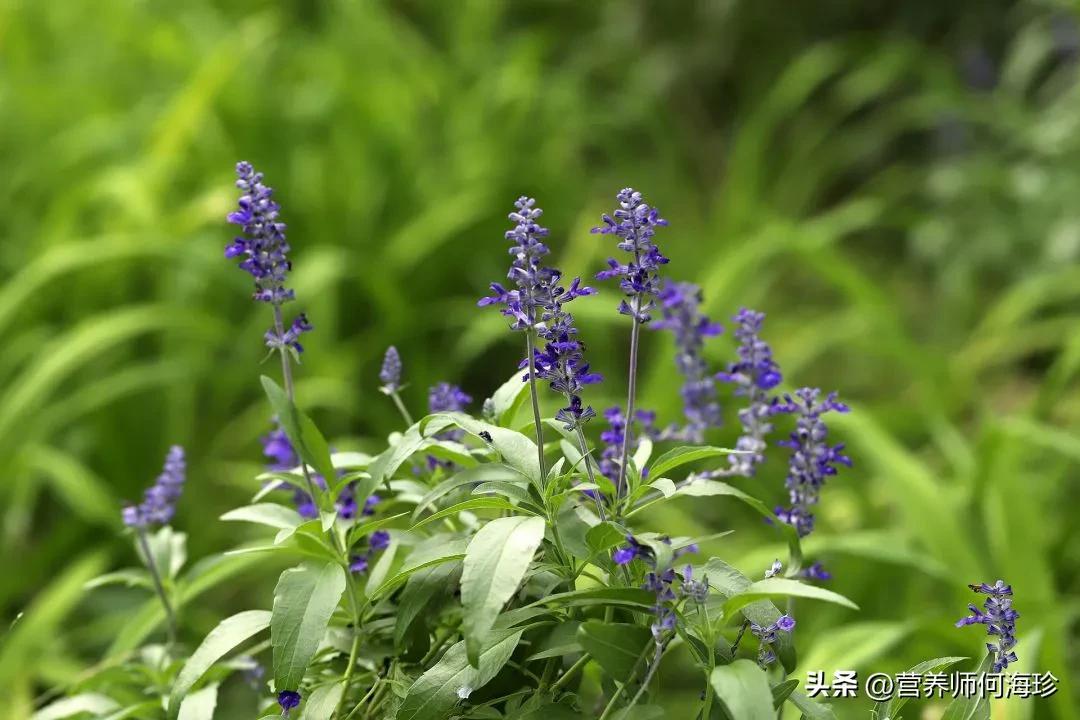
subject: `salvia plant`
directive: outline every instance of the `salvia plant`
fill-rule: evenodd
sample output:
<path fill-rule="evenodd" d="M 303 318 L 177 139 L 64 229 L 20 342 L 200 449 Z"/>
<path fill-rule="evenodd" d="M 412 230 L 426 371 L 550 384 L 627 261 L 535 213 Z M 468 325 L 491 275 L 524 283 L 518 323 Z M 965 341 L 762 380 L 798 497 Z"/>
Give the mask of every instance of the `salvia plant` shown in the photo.
<path fill-rule="evenodd" d="M 184 450 L 168 449 L 163 471 L 141 500 L 121 510 L 142 567 L 112 573 L 91 583 L 125 582 L 157 597 L 125 630 L 107 659 L 75 687 L 47 696 L 46 718 L 85 712 L 115 718 L 212 718 L 223 682 L 248 688 L 253 717 L 302 717 L 308 720 L 595 717 L 605 720 L 664 717 L 655 693 L 657 673 L 674 648 L 685 648 L 701 676 L 697 718 L 773 718 L 788 703 L 808 718 L 833 718 L 830 707 L 800 692 L 794 672 L 799 622 L 819 602 L 855 606 L 823 585 L 830 572 L 803 557 L 800 541 L 815 529 L 815 508 L 827 499 L 826 480 L 852 464 L 827 427 L 832 414 L 850 412 L 834 393 L 806 387 L 783 391 L 783 375 L 766 339 L 763 313 L 742 307 L 731 318 L 735 349 L 729 363 L 712 368 L 705 350 L 725 329 L 702 313 L 703 289 L 676 279 L 657 242 L 667 222 L 639 191 L 624 188 L 595 231 L 619 252 L 595 278 L 616 281 L 630 343 L 624 404 L 597 413 L 589 403 L 589 387 L 606 380 L 592 368 L 597 348 L 587 347 L 571 310 L 598 290 L 551 265 L 550 235 L 534 198 L 520 197 L 509 216 L 509 271 L 478 304 L 499 308 L 522 351 L 519 366 L 480 404 L 449 380 L 429 388 L 426 412 L 416 422 L 402 395 L 408 361 L 390 346 L 373 383 L 395 404 L 402 421 L 376 456 L 334 449 L 305 412 L 294 381 L 312 324 L 303 313 L 288 311 L 296 299 L 290 284 L 292 253 L 273 192 L 250 163 L 237 164 L 238 207 L 227 218 L 239 231 L 224 253 L 251 277 L 254 301 L 267 305 L 265 345 L 280 361 L 280 375 L 260 378 L 267 397 L 264 472 L 251 480 L 252 502 L 221 517 L 266 528 L 264 538 L 185 568 L 185 535 L 169 527 L 186 480 Z M 656 507 L 683 497 L 743 503 L 787 544 L 788 554 L 752 578 L 702 549 L 722 546 L 723 529 L 701 538 L 650 529 Z M 259 606 L 225 618 L 202 639 L 178 636 L 178 619 L 206 587 L 231 577 L 247 558 L 273 556 L 288 566 Z M 675 345 L 675 371 L 682 375 L 683 418 L 664 423 L 638 403 L 636 384 L 642 344 L 668 342 Z M 1017 658 L 1012 588 L 1000 582 L 970 586 L 988 599 L 956 625 L 984 624 L 992 638 L 983 667 L 998 673 Z M 731 450 L 705 443 L 723 421 L 722 402 L 733 403 L 738 421 Z M 756 471 L 771 453 L 787 464 L 785 488 L 765 488 Z M 876 707 L 875 716 L 895 718 L 903 700 Z M 560 406 L 551 418 L 541 411 L 545 394 Z M 788 500 L 772 509 L 760 497 L 784 493 Z M 940 658 L 919 667 L 941 669 L 961 658 Z M 964 717 L 989 717 L 974 699 L 971 703 Z"/>

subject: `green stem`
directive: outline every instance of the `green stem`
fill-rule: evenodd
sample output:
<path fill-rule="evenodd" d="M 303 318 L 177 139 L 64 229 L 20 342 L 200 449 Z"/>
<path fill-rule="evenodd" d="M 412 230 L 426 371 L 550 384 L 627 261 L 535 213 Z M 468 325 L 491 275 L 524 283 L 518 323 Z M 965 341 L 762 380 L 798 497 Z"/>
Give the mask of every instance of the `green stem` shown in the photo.
<path fill-rule="evenodd" d="M 544 441 L 541 416 L 539 405 L 535 373 L 536 373 L 534 353 L 534 344 L 532 330 L 526 330 L 527 355 L 529 372 L 530 393 L 537 441 L 538 455 L 538 460 L 541 478 L 541 486 L 546 484 L 547 476 L 544 452 Z"/>
<path fill-rule="evenodd" d="M 616 691 L 611 698 L 605 707 L 599 719 L 600 720 L 606 720 L 614 709 L 618 700 L 629 683 L 636 673 L 637 667 L 644 659 L 648 649 L 648 645 L 646 645 L 637 658 L 632 668 L 630 675 L 626 683 L 620 684 Z"/>
<path fill-rule="evenodd" d="M 616 483 L 616 493 L 618 498 L 624 493 L 627 476 L 627 467 L 630 451 L 636 390 L 636 380 L 638 360 L 638 350 L 640 334 L 640 324 L 635 316 L 633 323 L 631 337 L 629 375 L 622 453 L 618 471 L 618 479 Z M 634 302 L 635 313 L 640 305 L 640 297 L 635 297 Z"/>
<path fill-rule="evenodd" d="M 587 652 L 559 677 L 551 687 L 553 693 L 557 692 L 563 688 L 571 678 L 587 664 L 591 657 Z"/>
<path fill-rule="evenodd" d="M 655 674 L 657 670 L 666 646 L 658 644 L 652 661 L 638 690 L 628 704 L 624 707 L 622 717 L 625 718 L 626 714 L 633 708 L 644 693 Z"/>
<path fill-rule="evenodd" d="M 140 547 L 144 556 L 145 563 L 150 573 L 155 590 L 161 600 L 167 619 L 168 646 L 172 647 L 176 642 L 177 630 L 176 616 L 163 584 L 163 580 L 153 556 L 147 538 L 145 528 L 140 526 L 136 528 L 136 533 Z"/>
<path fill-rule="evenodd" d="M 355 631 L 349 655 L 348 664 L 343 680 L 344 688 L 337 704 L 334 714 L 335 717 L 340 717 L 352 679 L 360 644 L 360 635 Z"/>
<path fill-rule="evenodd" d="M 597 484 L 595 479 L 589 449 L 583 431 L 579 425 L 575 429 L 583 462 L 585 465 L 589 481 L 593 485 Z M 601 521 L 606 520 L 603 504 L 602 495 L 599 489 L 592 491 L 596 505 L 598 515 Z"/>
<path fill-rule="evenodd" d="M 715 668 L 715 638 L 713 628 L 708 615 L 707 603 L 702 603 L 700 607 L 704 615 L 707 633 L 708 649 L 708 668 L 705 679 L 704 698 L 704 702 L 702 716 L 702 720 L 710 720 L 712 703 L 712 697 L 711 676 Z"/>
<path fill-rule="evenodd" d="M 398 392 L 396 390 L 389 393 L 391 398 L 405 421 L 407 426 L 413 426 L 413 420 L 408 410 L 404 404 Z"/>

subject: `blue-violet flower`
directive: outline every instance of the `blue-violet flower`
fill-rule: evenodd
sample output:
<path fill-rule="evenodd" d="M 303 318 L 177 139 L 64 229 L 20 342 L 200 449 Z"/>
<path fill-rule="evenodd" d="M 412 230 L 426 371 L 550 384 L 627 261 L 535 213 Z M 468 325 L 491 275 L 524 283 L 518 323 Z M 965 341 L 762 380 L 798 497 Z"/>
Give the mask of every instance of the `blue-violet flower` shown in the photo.
<path fill-rule="evenodd" d="M 976 624 L 986 624 L 988 636 L 997 637 L 997 643 L 987 643 L 986 647 L 995 657 L 992 668 L 994 673 L 1000 673 L 1011 663 L 1017 661 L 1017 657 L 1013 649 L 1016 645 L 1015 628 L 1015 620 L 1019 617 L 1019 613 L 1012 609 L 1012 588 L 999 579 L 993 586 L 986 583 L 968 585 L 974 592 L 987 595 L 984 605 L 984 609 L 980 610 L 975 604 L 969 604 L 970 615 L 955 622 L 956 628 Z"/>
<path fill-rule="evenodd" d="M 658 272 L 660 266 L 669 262 L 653 241 L 656 228 L 668 224 L 659 214 L 657 210 L 644 202 L 642 194 L 632 188 L 625 188 L 616 195 L 618 206 L 611 215 L 602 215 L 603 225 L 591 229 L 593 233 L 616 235 L 621 240 L 616 247 L 634 255 L 625 265 L 612 258 L 607 259 L 608 269 L 597 273 L 596 278 L 602 280 L 620 277 L 620 286 L 629 300 L 623 299 L 619 306 L 619 313 L 633 317 L 638 323 L 648 323 L 659 292 L 660 282 Z"/>
<path fill-rule="evenodd" d="M 152 486 L 145 491 L 143 503 L 126 506 L 122 512 L 122 518 L 125 525 L 129 527 L 145 528 L 152 524 L 165 524 L 171 520 L 175 512 L 175 505 L 181 495 L 186 475 L 186 465 L 183 447 L 172 445 L 166 457 L 163 470 Z"/>

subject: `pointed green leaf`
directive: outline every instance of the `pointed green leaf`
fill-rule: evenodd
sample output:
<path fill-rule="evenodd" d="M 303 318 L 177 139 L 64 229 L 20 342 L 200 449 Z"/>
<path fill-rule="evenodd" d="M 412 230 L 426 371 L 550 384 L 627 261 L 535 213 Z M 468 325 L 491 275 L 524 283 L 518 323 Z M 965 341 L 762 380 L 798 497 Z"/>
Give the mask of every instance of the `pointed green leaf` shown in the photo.
<path fill-rule="evenodd" d="M 837 720 L 836 716 L 830 706 L 817 702 L 798 690 L 793 690 L 788 697 L 788 702 L 795 706 L 802 714 L 803 720 Z"/>
<path fill-rule="evenodd" d="M 920 663 L 909 669 L 907 673 L 920 676 L 929 673 L 939 672 L 957 663 L 967 659 L 966 657 L 951 656 L 932 659 Z M 876 720 L 894 720 L 900 717 L 899 712 L 910 698 L 894 695 L 889 701 L 876 703 L 874 710 Z"/>
<path fill-rule="evenodd" d="M 835 592 L 787 578 L 769 578 L 755 582 L 740 592 L 728 598 L 723 607 L 725 617 L 730 618 L 740 609 L 758 600 L 776 597 L 798 597 L 819 600 L 841 605 L 855 610 L 859 609 L 857 605 L 847 598 Z"/>
<path fill-rule="evenodd" d="M 259 503 L 235 509 L 224 514 L 219 518 L 224 521 L 238 521 L 255 523 L 279 529 L 295 529 L 306 520 L 295 510 L 276 503 Z"/>
<path fill-rule="evenodd" d="M 670 450 L 659 457 L 648 470 L 648 477 L 658 478 L 663 476 L 672 470 L 689 463 L 708 458 L 731 454 L 736 451 L 723 448 L 708 446 L 680 446 Z"/>
<path fill-rule="evenodd" d="M 498 614 L 520 585 L 545 532 L 545 521 L 538 517 L 507 517 L 493 520 L 481 528 L 469 543 L 464 561 L 461 588 L 461 598 L 463 609 L 463 632 L 467 644 L 469 661 L 475 666 L 479 661 L 480 650 Z"/>
<path fill-rule="evenodd" d="M 726 598 L 736 595 L 751 586 L 752 582 L 738 570 L 717 558 L 710 558 L 701 574 L 707 578 L 710 585 Z M 781 616 L 779 609 L 769 600 L 760 600 L 749 604 L 741 609 L 742 615 L 749 621 L 764 627 L 775 623 Z M 780 633 L 777 645 L 777 655 L 786 671 L 793 672 L 796 664 L 796 656 L 791 633 Z"/>
<path fill-rule="evenodd" d="M 44 707 L 33 715 L 31 720 L 59 720 L 73 716 L 89 713 L 99 717 L 117 709 L 120 705 L 110 697 L 97 693 L 84 693 L 77 695 L 60 699 Z"/>
<path fill-rule="evenodd" d="M 990 720 L 990 706 L 988 698 L 977 695 L 970 698 L 958 697 L 951 702 L 941 717 L 941 720 Z M 988 654 L 977 667 L 976 673 L 984 674 L 992 672 L 993 654 Z"/>
<path fill-rule="evenodd" d="M 462 698 L 481 688 L 494 678 L 510 658 L 521 637 L 521 630 L 502 635 L 491 645 L 484 648 L 479 654 L 478 661 L 474 667 L 468 660 L 464 642 L 458 642 L 449 649 L 437 664 L 420 676 L 409 688 L 396 716 L 396 720 L 444 720 Z"/>
<path fill-rule="evenodd" d="M 309 664 L 323 638 L 329 621 L 345 590 L 346 584 L 345 572 L 339 564 L 329 562 L 321 566 L 305 565 L 282 572 L 275 590 L 271 629 L 275 686 L 280 690 L 297 690 Z"/>
<path fill-rule="evenodd" d="M 290 441 L 304 462 L 325 478 L 334 478 L 336 474 L 327 442 L 313 422 L 291 402 L 283 389 L 267 376 L 262 376 L 261 381 L 275 414 Z"/>
<path fill-rule="evenodd" d="M 175 717 L 180 702 L 199 679 L 220 659 L 239 645 L 270 625 L 271 612 L 262 610 L 253 610 L 239 613 L 220 622 L 207 636 L 186 662 L 174 682 L 169 701 L 170 716 Z"/>
<path fill-rule="evenodd" d="M 773 698 L 767 675 L 757 664 L 746 659 L 738 659 L 728 665 L 723 665 L 714 669 L 710 677 L 710 681 L 719 701 L 724 707 L 730 717 L 740 720 L 775 720 L 776 712 L 773 707 Z"/>
<path fill-rule="evenodd" d="M 218 684 L 213 684 L 194 692 L 183 699 L 179 709 L 178 720 L 212 720 L 216 708 L 218 693 Z"/>
<path fill-rule="evenodd" d="M 345 689 L 344 683 L 339 682 L 318 686 L 309 696 L 304 703 L 300 720 L 330 720 Z"/>

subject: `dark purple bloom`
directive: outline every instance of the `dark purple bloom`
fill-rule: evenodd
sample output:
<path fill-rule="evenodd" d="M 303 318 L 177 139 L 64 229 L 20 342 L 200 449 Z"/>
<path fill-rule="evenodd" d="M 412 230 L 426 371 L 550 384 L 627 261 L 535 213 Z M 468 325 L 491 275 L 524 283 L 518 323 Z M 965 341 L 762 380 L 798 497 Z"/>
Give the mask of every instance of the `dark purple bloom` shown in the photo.
<path fill-rule="evenodd" d="M 287 717 L 291 710 L 299 706 L 301 702 L 301 697 L 300 692 L 285 690 L 278 693 L 278 703 L 283 711 L 282 715 Z"/>
<path fill-rule="evenodd" d="M 971 615 L 960 619 L 955 624 L 957 628 L 975 624 L 986 624 L 988 636 L 997 637 L 997 643 L 987 643 L 986 647 L 995 657 L 992 669 L 994 673 L 1000 673 L 1011 663 L 1017 661 L 1017 657 L 1013 650 L 1016 644 L 1015 629 L 1015 620 L 1019 617 L 1019 613 L 1012 609 L 1012 588 L 999 579 L 993 586 L 986 583 L 968 585 L 974 592 L 987 595 L 983 610 L 973 604 L 968 605 Z"/>
<path fill-rule="evenodd" d="M 787 615 L 782 615 L 777 621 L 767 626 L 761 626 L 751 622 L 749 628 L 751 633 L 759 639 L 758 663 L 763 669 L 776 660 L 776 656 L 772 646 L 778 641 L 780 632 L 790 633 L 795 627 L 795 620 Z"/>
<path fill-rule="evenodd" d="M 785 396 L 784 401 L 773 406 L 772 413 L 792 413 L 798 415 L 795 431 L 791 433 L 790 439 L 777 443 L 792 450 L 786 482 L 791 503 L 789 508 L 776 508 L 776 514 L 781 520 L 795 527 L 801 537 L 809 534 L 814 526 L 813 506 L 817 504 L 821 488 L 827 477 L 837 473 L 836 464 L 851 466 L 851 460 L 842 454 L 843 444 L 831 445 L 827 443 L 828 429 L 821 416 L 831 411 L 848 412 L 849 408 L 837 399 L 836 393 L 831 393 L 821 400 L 821 390 L 803 387 L 792 395 Z"/>
<path fill-rule="evenodd" d="M 368 539 L 368 549 L 364 553 L 351 556 L 349 568 L 352 573 L 361 574 L 367 572 L 376 553 L 386 550 L 390 544 L 390 536 L 388 532 L 384 530 L 377 530 L 370 535 Z"/>
<path fill-rule="evenodd" d="M 186 466 L 183 447 L 172 445 L 166 457 L 163 470 L 152 486 L 145 491 L 143 502 L 138 505 L 129 505 L 122 510 L 123 523 L 129 527 L 145 528 L 154 524 L 166 524 L 171 520 L 175 512 L 175 505 L 181 495 L 186 476 Z"/>
<path fill-rule="evenodd" d="M 274 417 L 275 428 L 261 438 L 264 456 L 270 460 L 266 468 L 271 471 L 288 471 L 298 466 L 300 461 L 280 423 Z"/>
<path fill-rule="evenodd" d="M 627 544 L 616 549 L 613 555 L 613 560 L 616 564 L 625 565 L 629 563 L 636 558 L 640 558 L 644 559 L 651 558 L 651 552 L 648 548 L 637 541 L 633 535 L 626 535 Z"/>
<path fill-rule="evenodd" d="M 681 575 L 682 581 L 680 590 L 683 595 L 692 601 L 700 604 L 705 602 L 708 596 L 709 586 L 706 577 L 699 581 L 693 579 L 693 573 L 692 566 L 686 565 Z"/>
<path fill-rule="evenodd" d="M 604 445 L 599 463 L 601 474 L 614 484 L 618 482 L 619 466 L 623 452 L 623 442 L 626 435 L 626 424 L 621 407 L 610 407 L 604 413 L 604 417 L 608 424 L 608 428 L 601 432 L 600 438 Z M 631 452 L 638 446 L 641 437 L 655 438 L 659 435 L 654 426 L 656 413 L 639 409 L 635 414 L 635 424 L 639 429 L 637 433 L 630 433 Z"/>
<path fill-rule="evenodd" d="M 832 578 L 832 574 L 826 570 L 820 562 L 815 562 L 808 567 L 801 570 L 797 575 L 801 578 L 818 581 L 826 581 Z"/>
<path fill-rule="evenodd" d="M 735 384 L 735 395 L 747 398 L 748 405 L 739 411 L 738 416 L 744 432 L 736 443 L 736 449 L 742 452 L 728 456 L 731 474 L 750 477 L 755 474 L 757 465 L 764 461 L 765 437 L 774 429 L 769 420 L 774 402 L 769 392 L 781 382 L 782 378 L 779 368 L 773 359 L 771 347 L 759 337 L 765 315 L 743 307 L 733 318 L 736 325 L 734 334 L 740 343 L 738 351 L 739 360 L 729 365 L 726 371 L 717 374 L 716 379 Z"/>
<path fill-rule="evenodd" d="M 687 424 L 684 428 L 665 431 L 665 436 L 697 443 L 703 442 L 706 429 L 722 425 L 721 409 L 716 397 L 715 379 L 708 371 L 708 366 L 702 355 L 705 339 L 723 333 L 723 326 L 713 322 L 699 310 L 702 299 L 701 289 L 693 283 L 667 283 L 659 295 L 662 318 L 653 325 L 653 329 L 667 329 L 674 334 L 677 348 L 676 366 L 685 379 L 681 391 Z"/>
<path fill-rule="evenodd" d="M 544 312 L 550 307 L 553 289 L 557 286 L 560 275 L 559 271 L 542 266 L 542 258 L 550 252 L 542 240 L 550 232 L 536 222 L 544 212 L 536 206 L 536 200 L 522 195 L 515 203 L 516 211 L 509 214 L 509 219 L 515 223 L 515 227 L 505 233 L 505 237 L 513 243 L 508 252 L 513 256 L 508 277 L 518 288 L 511 290 L 497 283 L 490 285 L 493 294 L 478 301 L 478 305 L 485 306 L 495 304 L 504 305 L 502 313 L 513 320 L 512 329 L 532 330 L 541 322 Z"/>
<path fill-rule="evenodd" d="M 661 254 L 653 239 L 657 227 L 668 225 L 667 221 L 660 217 L 658 211 L 645 203 L 641 193 L 629 188 L 625 188 L 617 194 L 618 208 L 610 215 L 602 215 L 603 225 L 592 228 L 593 233 L 616 235 L 620 240 L 618 248 L 632 254 L 634 258 L 624 265 L 613 258 L 608 259 L 608 269 L 596 274 L 598 280 L 620 277 L 620 286 L 629 300 L 625 299 L 620 302 L 619 312 L 634 318 L 636 322 L 645 323 L 651 319 L 650 311 L 654 307 L 660 284 L 658 270 L 660 266 L 670 261 Z"/>
<path fill-rule="evenodd" d="M 293 321 L 290 327 L 279 334 L 275 327 L 268 329 L 264 335 L 266 346 L 273 350 L 286 349 L 291 349 L 298 354 L 302 353 L 304 349 L 299 340 L 299 336 L 314 329 L 309 323 L 305 314 L 301 312 Z"/>
<path fill-rule="evenodd" d="M 369 565 L 369 554 L 365 554 L 363 555 L 355 555 L 350 558 L 349 570 L 353 573 L 360 574 L 367 572 Z"/>
<path fill-rule="evenodd" d="M 362 512 L 363 516 L 373 516 L 375 513 L 375 508 L 381 500 L 378 495 L 371 495 L 366 499 L 364 508 Z"/>
<path fill-rule="evenodd" d="M 377 530 L 369 537 L 369 545 L 372 550 L 379 551 L 385 550 L 390 545 L 390 536 L 388 532 L 384 530 Z"/>
<path fill-rule="evenodd" d="M 383 383 L 382 389 L 385 393 L 389 394 L 397 392 L 402 389 L 401 380 L 403 367 L 401 359 L 396 347 L 390 345 L 385 353 L 379 376 L 380 381 Z"/>

